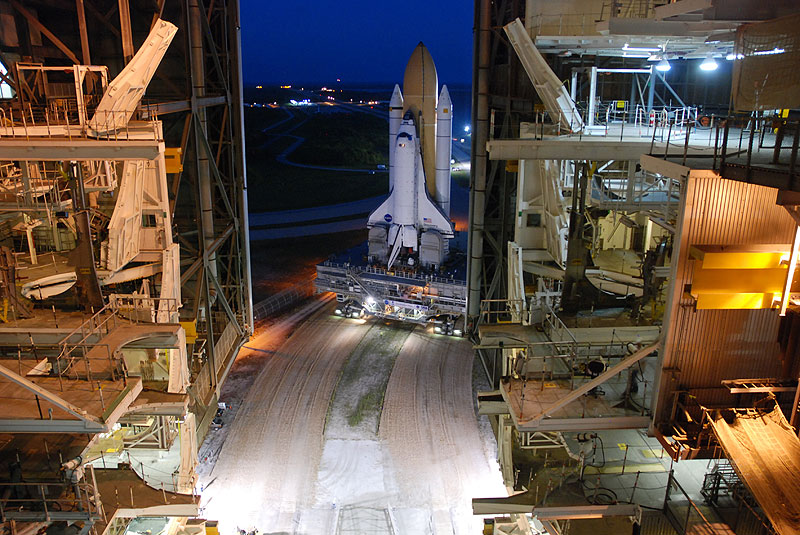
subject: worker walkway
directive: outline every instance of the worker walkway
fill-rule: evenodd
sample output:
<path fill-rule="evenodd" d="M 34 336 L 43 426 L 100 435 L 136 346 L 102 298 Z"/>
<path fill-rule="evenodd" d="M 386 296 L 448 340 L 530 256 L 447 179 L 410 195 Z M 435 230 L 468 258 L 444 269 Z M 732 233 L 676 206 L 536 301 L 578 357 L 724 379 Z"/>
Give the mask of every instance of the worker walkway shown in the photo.
<path fill-rule="evenodd" d="M 67 335 L 58 346 L 50 348 L 50 354 L 39 355 L 34 351 L 32 357 L 0 360 L 0 431 L 33 431 L 40 428 L 51 431 L 106 432 L 126 411 L 142 390 L 141 378 L 127 376 L 119 351 L 134 341 L 140 342 L 139 346 L 163 349 L 180 349 L 183 343 L 183 330 L 180 324 L 120 323 L 104 333 L 96 328 L 85 330 L 80 340 L 74 341 L 74 334 Z M 58 373 L 51 372 L 54 366 Z"/>
<path fill-rule="evenodd" d="M 97 469 L 93 471 L 97 484 L 96 488 L 103 506 L 104 518 L 94 524 L 98 535 L 104 535 L 117 519 L 130 519 L 142 516 L 160 516 L 193 517 L 198 516 L 198 496 L 179 494 L 149 487 L 133 470 L 121 468 L 122 469 Z"/>

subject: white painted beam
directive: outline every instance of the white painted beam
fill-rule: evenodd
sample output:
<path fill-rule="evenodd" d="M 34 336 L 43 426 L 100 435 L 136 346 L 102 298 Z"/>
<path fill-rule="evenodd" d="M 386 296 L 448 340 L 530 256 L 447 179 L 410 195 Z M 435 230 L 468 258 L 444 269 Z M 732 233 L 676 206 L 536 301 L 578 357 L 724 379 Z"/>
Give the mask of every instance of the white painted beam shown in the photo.
<path fill-rule="evenodd" d="M 567 139 L 551 139 L 537 140 L 533 139 L 491 140 L 487 142 L 487 149 L 489 153 L 490 160 L 544 159 L 549 160 L 607 160 L 611 156 L 618 160 L 636 160 L 650 151 L 650 139 L 638 141 L 621 141 L 609 138 L 594 138 L 587 136 L 581 138 L 573 136 Z"/>
<path fill-rule="evenodd" d="M 682 15 L 710 8 L 712 7 L 712 0 L 678 0 L 672 3 L 655 7 L 654 12 L 654 18 L 657 20 L 662 20 L 670 17 Z"/>
<path fill-rule="evenodd" d="M 0 161 L 53 161 L 72 160 L 76 161 L 97 160 L 155 160 L 163 148 L 163 142 L 152 140 L 147 141 L 131 140 L 120 141 L 108 140 L 76 139 L 0 139 Z"/>

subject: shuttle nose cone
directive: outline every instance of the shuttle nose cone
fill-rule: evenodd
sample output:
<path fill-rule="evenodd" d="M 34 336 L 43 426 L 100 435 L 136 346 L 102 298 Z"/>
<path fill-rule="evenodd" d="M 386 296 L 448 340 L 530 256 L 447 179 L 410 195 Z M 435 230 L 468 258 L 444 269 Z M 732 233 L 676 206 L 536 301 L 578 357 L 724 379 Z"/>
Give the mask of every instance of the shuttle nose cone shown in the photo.
<path fill-rule="evenodd" d="M 443 84 L 441 92 L 439 96 L 438 103 L 439 109 L 443 110 L 447 109 L 448 111 L 452 106 L 451 98 L 450 97 L 449 92 L 446 85 Z"/>
<path fill-rule="evenodd" d="M 399 85 L 395 84 L 395 86 L 391 97 L 390 104 L 390 108 L 402 108 L 403 104 L 403 97 Z"/>

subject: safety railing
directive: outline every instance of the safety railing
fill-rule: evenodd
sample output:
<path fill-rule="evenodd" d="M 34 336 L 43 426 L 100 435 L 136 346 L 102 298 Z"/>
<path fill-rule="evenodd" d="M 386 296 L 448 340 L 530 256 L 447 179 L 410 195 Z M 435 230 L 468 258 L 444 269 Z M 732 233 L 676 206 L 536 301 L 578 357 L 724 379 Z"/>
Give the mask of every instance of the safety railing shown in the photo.
<path fill-rule="evenodd" d="M 660 214 L 666 221 L 671 221 L 677 215 L 680 199 L 681 186 L 680 181 L 672 178 L 647 172 L 643 170 L 629 177 L 626 169 L 609 172 L 596 172 L 593 176 L 592 186 L 593 194 L 592 204 L 600 208 L 625 211 L 646 210 Z"/>
<path fill-rule="evenodd" d="M 702 533 L 708 535 L 723 535 L 731 531 L 719 520 L 713 510 L 707 507 L 702 510 L 690 497 L 674 476 L 674 471 L 670 469 L 663 509 L 665 514 L 675 529 L 681 535 L 693 533 Z"/>
<path fill-rule="evenodd" d="M 446 284 L 463 283 L 453 277 L 447 278 L 399 268 L 390 271 L 379 267 L 369 266 L 355 266 L 348 264 L 337 263 L 329 261 L 326 261 L 321 264 L 323 266 L 337 268 L 348 271 L 350 273 L 356 273 L 361 274 L 363 273 L 402 278 L 425 282 Z"/>
<path fill-rule="evenodd" d="M 101 367 L 110 373 L 112 380 L 125 377 L 124 367 L 120 365 L 120 359 L 115 356 L 108 344 L 104 344 L 99 341 L 119 324 L 116 312 L 109 305 L 105 305 L 102 309 L 96 312 L 66 335 L 59 344 L 59 354 L 51 363 L 54 372 L 58 376 L 61 389 L 63 390 L 63 379 L 70 376 L 76 379 L 80 378 L 89 381 L 94 388 L 95 379 L 94 375 Z M 85 375 L 81 378 L 79 367 L 75 364 L 79 361 L 83 362 Z M 102 394 L 102 389 L 99 389 L 101 402 L 105 411 L 105 406 Z M 92 371 L 92 361 L 100 361 L 95 367 Z M 79 337 L 77 341 L 73 339 Z"/>
<path fill-rule="evenodd" d="M 688 132 L 692 135 L 696 134 L 696 126 L 700 121 L 700 110 L 696 107 L 672 107 L 666 106 L 649 110 L 638 103 L 632 112 L 626 108 L 618 109 L 616 103 L 625 101 L 613 101 L 605 103 L 600 102 L 595 106 L 592 125 L 575 132 L 561 128 L 561 113 L 555 116 L 547 112 L 536 112 L 523 129 L 523 137 L 530 139 L 541 140 L 555 136 L 580 139 L 589 135 L 593 138 L 607 138 L 623 140 L 627 136 L 649 138 L 660 143 L 674 141 Z M 579 112 L 584 124 L 589 125 L 588 112 L 579 106 Z M 703 146 L 712 147 L 713 139 L 702 139 Z M 692 139 L 694 145 L 700 140 Z"/>
<path fill-rule="evenodd" d="M 483 325 L 488 325 L 510 323 L 521 323 L 522 319 L 521 315 L 524 313 L 526 304 L 524 300 L 520 299 L 487 299 L 480 302 L 480 323 Z"/>
<path fill-rule="evenodd" d="M 115 141 L 160 141 L 160 129 L 156 120 L 131 122 L 132 110 L 98 110 L 86 124 L 79 123 L 66 112 L 46 108 L 35 113 L 28 104 L 27 109 L 19 110 L 0 108 L 0 138 L 23 139 L 54 137 L 70 140 L 77 139 L 85 139 Z"/>
<path fill-rule="evenodd" d="M 167 323 L 173 320 L 177 315 L 180 305 L 177 299 L 169 298 L 153 297 L 141 294 L 109 294 L 108 309 L 135 324 L 142 323 Z"/>
<path fill-rule="evenodd" d="M 128 461 L 132 470 L 139 476 L 146 485 L 154 489 L 177 494 L 191 495 L 196 502 L 197 496 L 194 490 L 198 477 L 194 470 L 187 474 L 182 474 L 178 463 L 173 470 L 167 470 L 155 466 L 151 463 L 147 464 L 131 456 L 128 450 Z M 166 497 L 164 502 L 168 504 Z"/>
<path fill-rule="evenodd" d="M 749 116 L 731 116 L 720 119 L 716 126 L 713 160 L 713 169 L 723 176 L 756 183 L 761 183 L 759 172 L 770 173 L 770 186 L 785 189 L 798 189 L 796 182 L 800 171 L 798 167 L 798 148 L 800 144 L 800 120 L 774 116 L 753 115 Z"/>
<path fill-rule="evenodd" d="M 715 460 L 715 465 L 711 471 L 705 474 L 701 491 L 705 501 L 718 510 L 735 508 L 737 511 L 734 523 L 731 527 L 738 532 L 738 528 L 753 525 L 757 528 L 751 531 L 768 535 L 772 535 L 776 533 L 766 516 L 758 506 L 757 502 L 744 484 L 739 478 L 732 465 L 725 459 Z"/>
<path fill-rule="evenodd" d="M 274 294 L 253 305 L 253 316 L 256 321 L 262 320 L 281 311 L 286 309 L 305 298 L 310 297 L 314 292 L 314 288 L 313 279 L 309 279 L 297 283 Z"/>
<path fill-rule="evenodd" d="M 543 393 L 548 386 L 555 386 L 559 381 L 562 388 L 567 387 L 573 391 L 585 385 L 605 371 L 616 358 L 621 363 L 627 353 L 608 353 L 609 344 L 583 342 L 568 344 L 550 341 L 529 343 L 505 340 L 502 345 L 489 346 L 481 344 L 481 349 L 503 349 L 503 371 L 509 395 L 517 399 L 515 408 L 521 421 L 533 416 L 525 410 L 541 411 L 541 405 L 534 403 L 531 410 L 530 400 Z M 651 380 L 645 377 L 642 366 L 634 364 L 621 370 L 590 390 L 587 395 L 603 395 L 609 404 L 605 416 L 651 417 L 651 410 L 648 394 L 652 387 Z M 585 403 L 579 416 L 568 416 L 575 419 L 593 418 L 592 412 L 587 412 Z M 655 360 L 657 356 L 651 355 L 644 359 Z"/>
<path fill-rule="evenodd" d="M 98 373 L 112 380 L 124 379 L 127 375 L 122 357 L 108 344 L 101 340 L 123 322 L 127 325 L 141 323 L 154 323 L 161 316 L 172 318 L 178 311 L 178 302 L 172 298 L 158 298 L 132 294 L 126 295 L 112 294 L 109 298 L 109 303 L 72 330 L 59 343 L 59 355 L 51 360 L 53 371 L 58 377 L 60 386 L 63 391 L 63 378 L 68 377 L 87 380 L 94 386 Z M 104 411 L 105 405 L 101 389 L 98 388 Z M 77 364 L 83 362 L 83 371 Z"/>
<path fill-rule="evenodd" d="M 56 521 L 86 521 L 95 520 L 101 518 L 101 513 L 95 500 L 95 491 L 93 487 L 85 482 L 77 483 L 53 482 L 15 482 L 13 483 L 0 483 L 0 521 L 5 522 L 13 520 L 30 522 L 35 521 L 45 522 Z"/>

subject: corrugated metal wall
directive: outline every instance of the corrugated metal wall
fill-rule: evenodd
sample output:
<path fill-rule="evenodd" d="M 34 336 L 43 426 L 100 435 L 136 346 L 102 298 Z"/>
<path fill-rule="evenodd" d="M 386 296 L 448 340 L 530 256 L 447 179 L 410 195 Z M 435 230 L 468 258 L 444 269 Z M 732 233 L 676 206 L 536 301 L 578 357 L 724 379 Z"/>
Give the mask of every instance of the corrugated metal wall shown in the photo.
<path fill-rule="evenodd" d="M 701 404 L 714 405 L 734 403 L 734 399 L 719 383 L 724 379 L 782 376 L 782 366 L 779 356 L 778 334 L 779 318 L 777 310 L 694 310 L 693 301 L 682 294 L 686 285 L 691 284 L 694 260 L 688 258 L 690 245 L 790 244 L 794 236 L 795 223 L 785 210 L 775 204 L 777 190 L 720 178 L 710 173 L 693 171 L 687 180 L 680 229 L 680 252 L 676 255 L 677 271 L 663 359 L 664 375 L 657 409 L 660 421 L 664 421 L 669 414 L 672 402 L 671 390 L 688 389 Z"/>

